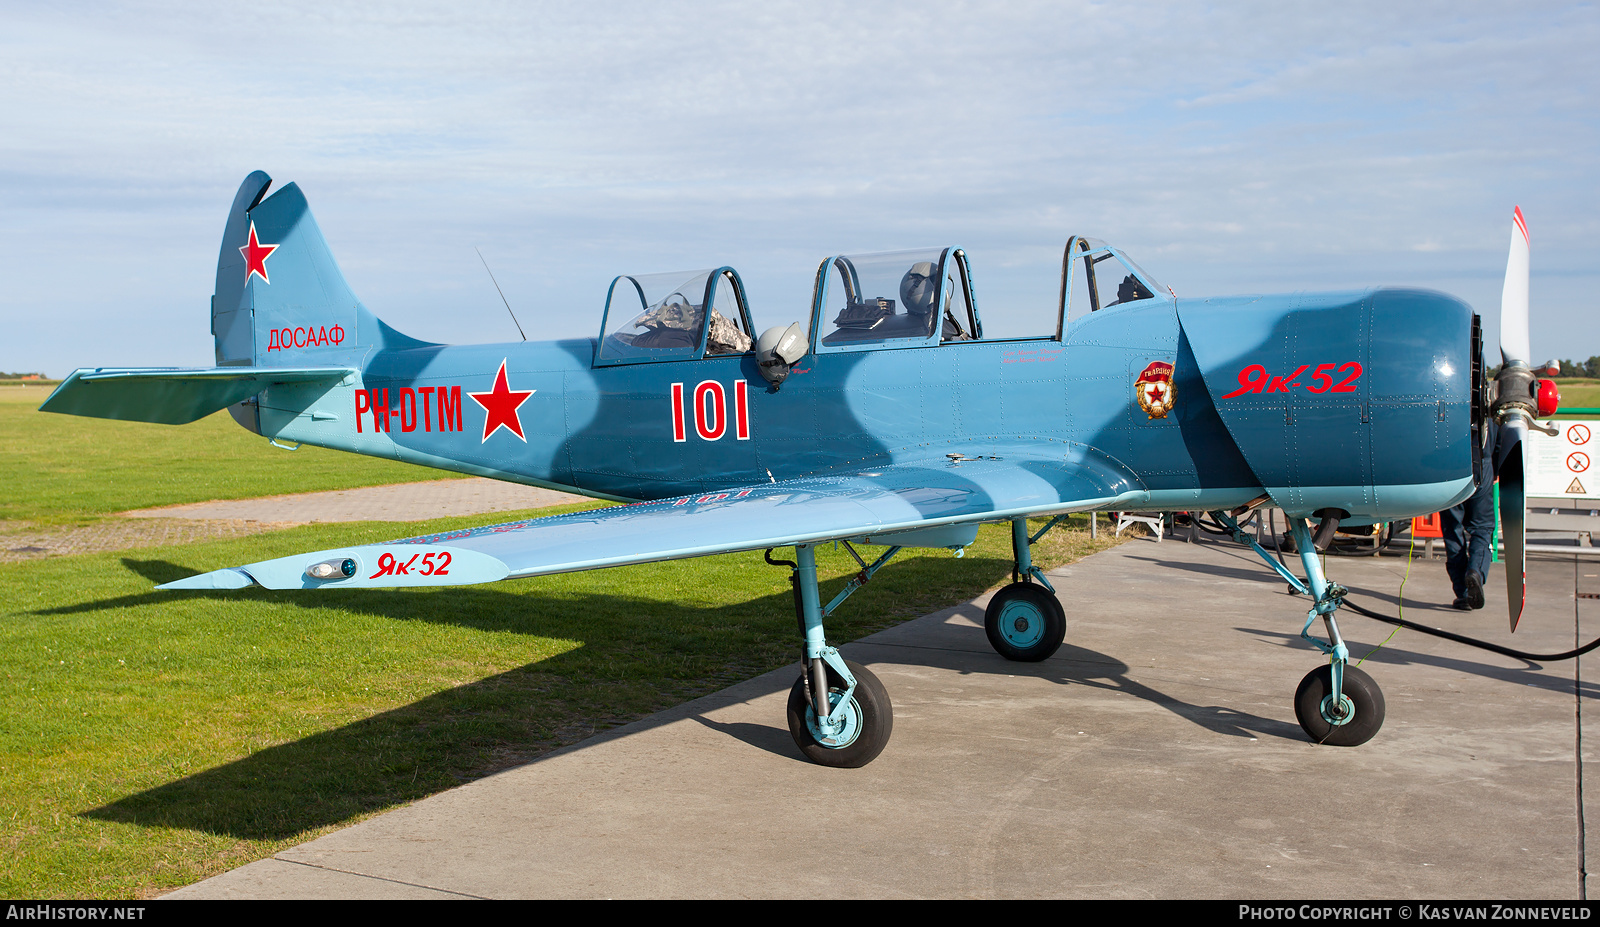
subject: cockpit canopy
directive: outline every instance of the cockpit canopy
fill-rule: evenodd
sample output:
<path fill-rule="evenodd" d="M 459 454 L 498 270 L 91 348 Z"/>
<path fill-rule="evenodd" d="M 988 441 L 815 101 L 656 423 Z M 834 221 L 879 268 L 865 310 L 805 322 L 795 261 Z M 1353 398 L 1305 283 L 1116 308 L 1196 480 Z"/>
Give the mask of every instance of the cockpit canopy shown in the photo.
<path fill-rule="evenodd" d="M 740 354 L 751 349 L 749 312 L 742 282 L 731 266 L 717 269 L 641 275 L 625 275 L 614 278 L 609 289 L 595 364 L 600 366 L 655 361 L 695 359 L 704 356 Z"/>
<path fill-rule="evenodd" d="M 919 347 L 982 340 L 985 335 L 974 298 L 969 261 L 961 248 L 951 247 L 835 256 L 825 259 L 817 269 L 810 324 L 812 350 L 827 352 Z M 615 277 L 609 289 L 594 364 L 600 366 L 738 355 L 752 350 L 752 325 L 743 284 L 734 268 L 723 266 L 716 269 Z M 1063 254 L 1056 339 L 1063 339 L 1068 329 L 1092 313 L 1151 299 L 1168 299 L 1172 293 L 1118 249 L 1094 238 L 1072 237 Z"/>
<path fill-rule="evenodd" d="M 964 253 L 957 247 L 838 256 L 826 259 L 818 268 L 813 307 L 813 332 L 824 332 L 818 347 L 845 350 L 862 347 L 907 347 L 981 338 L 981 327 L 971 293 L 970 272 Z"/>
<path fill-rule="evenodd" d="M 1097 239 L 1082 237 L 1072 237 L 1064 250 L 1061 279 L 1061 310 L 1068 327 L 1094 312 L 1147 299 L 1170 296 L 1171 292 L 1119 250 Z"/>

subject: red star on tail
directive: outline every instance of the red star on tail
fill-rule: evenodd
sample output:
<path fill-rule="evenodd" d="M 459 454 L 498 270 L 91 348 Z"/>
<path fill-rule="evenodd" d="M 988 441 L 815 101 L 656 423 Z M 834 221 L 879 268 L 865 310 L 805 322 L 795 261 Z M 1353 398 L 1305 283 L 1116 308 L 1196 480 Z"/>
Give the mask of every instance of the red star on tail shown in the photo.
<path fill-rule="evenodd" d="M 265 266 L 265 260 L 280 246 L 275 244 L 264 245 L 259 242 L 256 229 L 252 220 L 249 231 L 248 245 L 239 248 L 247 263 L 247 284 L 252 275 L 259 275 L 265 283 L 270 284 Z"/>
<path fill-rule="evenodd" d="M 525 443 L 526 439 L 520 424 L 518 409 L 536 390 L 513 391 L 509 388 L 505 360 L 503 359 L 490 392 L 475 392 L 467 394 L 484 409 L 486 413 L 482 442 L 486 441 L 499 428 L 504 427 Z"/>

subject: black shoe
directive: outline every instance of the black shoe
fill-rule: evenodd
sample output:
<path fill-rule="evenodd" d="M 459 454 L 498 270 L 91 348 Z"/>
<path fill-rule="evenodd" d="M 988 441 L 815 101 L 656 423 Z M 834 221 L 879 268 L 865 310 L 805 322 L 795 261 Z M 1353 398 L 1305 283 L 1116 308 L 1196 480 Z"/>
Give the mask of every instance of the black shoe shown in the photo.
<path fill-rule="evenodd" d="M 1460 597 L 1455 599 L 1452 604 L 1452 608 L 1459 610 L 1471 610 L 1473 607 L 1468 599 L 1464 597 Z"/>
<path fill-rule="evenodd" d="M 1475 571 L 1469 570 L 1465 579 L 1466 591 L 1465 599 L 1469 604 L 1471 609 L 1482 609 L 1485 605 L 1485 599 L 1482 581 Z"/>

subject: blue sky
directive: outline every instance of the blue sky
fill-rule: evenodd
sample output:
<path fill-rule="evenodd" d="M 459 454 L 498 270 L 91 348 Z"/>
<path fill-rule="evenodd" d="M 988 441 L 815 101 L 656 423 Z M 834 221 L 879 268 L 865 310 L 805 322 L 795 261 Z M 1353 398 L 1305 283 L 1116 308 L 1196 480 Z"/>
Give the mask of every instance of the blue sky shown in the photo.
<path fill-rule="evenodd" d="M 730 264 L 745 276 L 758 329 L 802 318 L 816 264 L 827 254 L 961 244 L 971 255 L 980 311 L 998 334 L 1052 330 L 1060 249 L 1072 233 L 1111 240 L 1182 296 L 1410 284 L 1442 288 L 1479 308 L 1494 339 L 1512 205 L 1521 204 L 1532 230 L 1532 343 L 1536 359 L 1600 355 L 1594 296 L 1600 276 L 1599 12 L 1590 4 L 1199 3 L 409 4 L 0 4 L 0 368 L 63 375 L 78 365 L 209 365 L 208 303 L 225 212 L 239 181 L 253 168 L 302 186 L 354 289 L 371 309 L 407 334 L 448 343 L 514 339 L 517 335 L 473 249 L 480 247 L 531 337 L 593 335 L 611 276 Z"/>

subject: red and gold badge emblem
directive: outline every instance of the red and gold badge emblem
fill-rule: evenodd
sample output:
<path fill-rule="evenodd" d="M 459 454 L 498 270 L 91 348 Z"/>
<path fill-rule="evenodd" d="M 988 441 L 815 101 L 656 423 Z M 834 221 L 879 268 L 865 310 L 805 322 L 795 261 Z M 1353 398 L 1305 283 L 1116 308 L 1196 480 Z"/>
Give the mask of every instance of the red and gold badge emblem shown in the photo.
<path fill-rule="evenodd" d="M 1165 418 L 1175 403 L 1175 391 L 1172 380 L 1175 365 L 1158 361 L 1149 364 L 1138 377 L 1135 386 L 1135 394 L 1141 408 L 1146 412 L 1149 419 Z"/>

